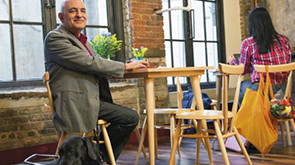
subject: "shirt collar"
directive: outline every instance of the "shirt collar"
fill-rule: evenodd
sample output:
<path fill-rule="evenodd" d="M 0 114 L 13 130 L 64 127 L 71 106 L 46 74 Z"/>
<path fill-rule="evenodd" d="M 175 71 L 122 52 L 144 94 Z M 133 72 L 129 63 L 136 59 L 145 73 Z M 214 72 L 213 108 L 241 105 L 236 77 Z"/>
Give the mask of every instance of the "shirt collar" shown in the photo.
<path fill-rule="evenodd" d="M 87 39 L 87 37 L 83 34 L 81 32 L 80 36 L 81 37 L 79 37 L 75 35 L 76 38 L 84 45 L 86 45 Z"/>

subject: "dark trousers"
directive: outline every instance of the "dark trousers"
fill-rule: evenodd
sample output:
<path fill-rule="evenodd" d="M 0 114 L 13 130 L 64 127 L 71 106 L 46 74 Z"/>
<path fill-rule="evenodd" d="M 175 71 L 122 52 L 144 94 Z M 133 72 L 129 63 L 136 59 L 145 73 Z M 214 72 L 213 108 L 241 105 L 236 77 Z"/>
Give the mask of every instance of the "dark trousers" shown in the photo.
<path fill-rule="evenodd" d="M 113 150 L 115 159 L 117 160 L 124 146 L 128 140 L 132 132 L 136 127 L 138 123 L 139 119 L 138 113 L 136 111 L 129 108 L 114 104 L 102 101 L 100 101 L 100 107 L 98 119 L 102 119 L 110 123 L 112 123 L 107 127 L 108 135 L 109 135 Z M 103 146 L 100 146 L 100 150 L 104 153 L 105 161 L 110 162 L 108 156 L 107 151 L 105 145 L 101 145 Z"/>

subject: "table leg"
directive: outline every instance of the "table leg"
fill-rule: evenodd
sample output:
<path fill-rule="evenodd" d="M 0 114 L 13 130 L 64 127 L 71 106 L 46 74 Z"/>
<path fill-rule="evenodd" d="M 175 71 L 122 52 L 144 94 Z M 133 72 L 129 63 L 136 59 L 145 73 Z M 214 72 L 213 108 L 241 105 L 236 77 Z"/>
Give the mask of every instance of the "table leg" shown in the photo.
<path fill-rule="evenodd" d="M 201 91 L 200 84 L 200 78 L 197 76 L 191 76 L 190 79 L 193 91 L 195 98 L 194 96 L 198 110 L 204 110 L 204 106 L 203 104 Z"/>
<path fill-rule="evenodd" d="M 204 107 L 202 97 L 200 85 L 200 76 L 191 76 L 190 79 L 193 91 L 195 98 L 194 96 L 198 110 L 199 111 L 203 111 L 204 109 Z M 205 138 L 205 142 L 206 144 L 207 150 L 209 157 L 210 164 L 213 164 L 212 154 L 211 151 L 210 142 L 208 138 Z M 206 120 L 201 120 L 201 124 L 203 129 L 207 130 L 208 129 Z M 208 132 L 205 132 L 205 135 L 208 136 Z"/>
<path fill-rule="evenodd" d="M 153 113 L 155 106 L 155 100 L 154 83 L 154 79 L 152 78 L 145 78 L 145 83 L 146 101 L 146 105 L 147 121 L 148 131 L 149 149 L 149 153 L 150 165 L 154 165 L 155 163 L 155 150 L 154 131 L 154 113 Z"/>

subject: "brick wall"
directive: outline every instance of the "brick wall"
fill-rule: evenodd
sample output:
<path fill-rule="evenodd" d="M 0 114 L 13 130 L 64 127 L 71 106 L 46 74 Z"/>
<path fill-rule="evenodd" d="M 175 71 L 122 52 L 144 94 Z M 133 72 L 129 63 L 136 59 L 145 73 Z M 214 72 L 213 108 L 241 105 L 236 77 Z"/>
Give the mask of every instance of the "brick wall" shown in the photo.
<path fill-rule="evenodd" d="M 56 132 L 52 123 L 51 116 L 49 109 L 46 88 L 44 87 L 41 92 L 21 92 L 5 94 L 0 94 L 0 151 L 5 150 L 31 146 L 50 143 L 57 142 L 58 140 L 57 132 Z M 122 83 L 112 84 L 111 90 L 114 101 L 116 103 L 127 107 L 137 109 L 140 113 L 139 104 L 139 88 L 137 87 L 137 83 L 128 83 L 130 84 Z"/>
<path fill-rule="evenodd" d="M 49 143 L 57 140 L 57 135 L 54 128 L 52 124 L 51 117 L 48 107 L 44 105 L 49 101 L 46 97 L 46 93 L 35 93 L 27 93 L 1 94 L 0 101 L 0 151 L 8 149 L 23 147 L 39 144 Z"/>
<path fill-rule="evenodd" d="M 164 48 L 165 50 L 164 42 L 163 19 L 162 15 L 156 15 L 154 12 L 155 9 L 161 9 L 162 7 L 161 0 L 128 0 L 129 8 L 129 13 L 131 37 L 132 40 L 131 43 L 134 47 L 139 48 L 142 46 L 147 47 L 149 50 L 146 55 L 149 57 L 165 57 Z"/>

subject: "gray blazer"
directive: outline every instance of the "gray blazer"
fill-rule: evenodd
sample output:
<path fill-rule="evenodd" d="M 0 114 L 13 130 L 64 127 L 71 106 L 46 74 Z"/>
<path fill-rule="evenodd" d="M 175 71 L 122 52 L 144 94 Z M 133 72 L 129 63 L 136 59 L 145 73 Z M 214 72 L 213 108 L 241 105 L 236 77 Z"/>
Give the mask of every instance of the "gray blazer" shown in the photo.
<path fill-rule="evenodd" d="M 95 128 L 98 117 L 100 104 L 99 93 L 99 80 L 97 75 L 104 76 L 119 77 L 123 77 L 125 68 L 124 63 L 109 60 L 101 58 L 95 53 L 91 46 L 91 43 L 87 42 L 87 46 L 93 57 L 89 55 L 86 49 L 80 41 L 61 25 L 58 28 L 48 33 L 45 39 L 44 51 L 45 53 L 45 64 L 47 71 L 49 71 L 51 79 L 50 83 L 55 110 L 53 117 L 53 122 L 56 129 L 61 132 L 87 132 Z"/>

